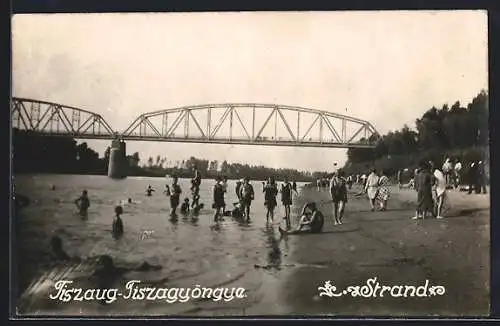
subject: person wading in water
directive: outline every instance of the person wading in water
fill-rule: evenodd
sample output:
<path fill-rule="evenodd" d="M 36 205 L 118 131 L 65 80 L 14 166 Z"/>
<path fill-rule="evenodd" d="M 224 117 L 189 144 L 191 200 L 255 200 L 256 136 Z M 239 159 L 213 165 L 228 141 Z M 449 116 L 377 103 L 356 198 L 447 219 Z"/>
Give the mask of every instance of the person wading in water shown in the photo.
<path fill-rule="evenodd" d="M 296 230 L 290 231 L 285 230 L 280 227 L 278 229 L 281 235 L 293 234 L 308 233 L 319 233 L 322 231 L 324 224 L 324 217 L 322 213 L 318 210 L 315 202 L 309 202 L 304 205 L 299 223 Z"/>
<path fill-rule="evenodd" d="M 268 223 L 270 219 L 272 223 L 274 220 L 274 210 L 277 205 L 277 202 L 276 197 L 278 193 L 278 189 L 276 185 L 275 181 L 273 177 L 270 177 L 267 182 L 264 186 L 263 190 L 265 199 L 264 204 L 267 208 L 266 219 Z"/>
<path fill-rule="evenodd" d="M 236 195 L 239 201 L 241 201 L 241 188 L 243 184 L 244 180 L 239 180 L 236 182 L 236 186 L 235 189 Z"/>
<path fill-rule="evenodd" d="M 152 196 L 152 194 L 155 190 L 153 189 L 151 185 L 150 184 L 146 190 L 146 196 Z"/>
<path fill-rule="evenodd" d="M 79 211 L 79 215 L 82 216 L 86 216 L 88 212 L 88 208 L 90 207 L 90 203 L 87 190 L 83 190 L 81 196 L 75 200 L 75 204 L 77 205 Z"/>
<path fill-rule="evenodd" d="M 223 182 L 221 177 L 217 177 L 216 180 L 216 184 L 214 185 L 213 192 L 213 203 L 212 208 L 215 209 L 214 218 L 214 222 L 218 222 L 222 218 L 223 214 L 223 210 L 225 206 L 224 197 L 224 191 Z"/>
<path fill-rule="evenodd" d="M 292 186 L 289 182 L 288 177 L 285 177 L 284 182 L 284 184 L 282 184 L 281 191 L 281 201 L 285 208 L 285 214 L 284 218 L 286 222 L 286 226 L 287 230 L 291 230 L 291 226 L 290 211 L 292 203 L 292 190 L 293 192 Z"/>
<path fill-rule="evenodd" d="M 171 194 L 170 198 L 171 210 L 171 217 L 175 217 L 176 215 L 176 210 L 179 205 L 180 201 L 180 196 L 182 192 L 181 188 L 178 184 L 178 177 L 174 177 L 173 179 L 173 183 L 171 187 Z"/>
<path fill-rule="evenodd" d="M 344 212 L 345 205 L 347 202 L 347 192 L 346 181 L 343 176 L 343 171 L 338 171 L 335 175 L 335 172 L 330 183 L 330 191 L 332 199 L 334 206 L 334 224 L 338 225 L 342 224 L 342 220 Z"/>
<path fill-rule="evenodd" d="M 116 206 L 115 209 L 115 216 L 112 225 L 112 234 L 115 239 L 119 239 L 123 236 L 124 230 L 123 222 L 120 216 L 123 214 L 123 208 L 120 206 Z"/>
<path fill-rule="evenodd" d="M 250 220 L 250 209 L 251 203 L 254 199 L 254 190 L 253 186 L 249 183 L 249 178 L 245 177 L 243 185 L 242 185 L 240 190 L 241 200 L 244 211 L 244 217 L 246 218 L 247 222 Z"/>

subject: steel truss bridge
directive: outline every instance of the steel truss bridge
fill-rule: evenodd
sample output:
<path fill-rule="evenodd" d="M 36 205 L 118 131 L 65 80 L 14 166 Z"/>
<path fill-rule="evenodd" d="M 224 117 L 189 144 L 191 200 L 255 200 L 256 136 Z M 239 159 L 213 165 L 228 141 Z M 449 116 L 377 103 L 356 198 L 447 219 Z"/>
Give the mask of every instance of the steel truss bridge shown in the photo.
<path fill-rule="evenodd" d="M 43 101 L 21 98 L 11 98 L 12 128 L 36 132 L 43 135 L 59 136 L 70 136 L 77 139 L 119 139 L 125 141 L 143 141 L 255 145 L 345 148 L 371 148 L 375 146 L 375 140 L 379 134 L 369 122 L 356 118 L 324 111 L 293 106 L 269 104 L 243 103 L 209 104 L 180 107 L 141 114 L 122 132 L 115 131 L 100 114 L 74 107 Z"/>

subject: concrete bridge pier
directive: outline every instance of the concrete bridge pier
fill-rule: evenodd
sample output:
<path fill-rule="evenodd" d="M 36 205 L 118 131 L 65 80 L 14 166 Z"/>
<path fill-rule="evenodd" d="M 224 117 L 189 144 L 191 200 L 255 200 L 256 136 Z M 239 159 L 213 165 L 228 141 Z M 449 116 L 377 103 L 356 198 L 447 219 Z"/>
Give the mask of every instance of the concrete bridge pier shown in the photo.
<path fill-rule="evenodd" d="M 108 167 L 108 178 L 118 179 L 127 178 L 127 172 L 128 162 L 126 162 L 126 143 L 123 141 L 117 139 L 112 141 L 110 152 Z"/>

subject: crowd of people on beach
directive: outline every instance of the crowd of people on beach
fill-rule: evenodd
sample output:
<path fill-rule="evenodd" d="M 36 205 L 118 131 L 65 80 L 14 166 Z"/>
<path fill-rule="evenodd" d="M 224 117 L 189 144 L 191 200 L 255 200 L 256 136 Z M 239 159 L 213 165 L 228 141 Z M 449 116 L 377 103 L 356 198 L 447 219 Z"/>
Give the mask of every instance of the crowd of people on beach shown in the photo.
<path fill-rule="evenodd" d="M 486 175 L 483 161 L 471 162 L 466 172 L 460 161 L 447 158 L 442 166 L 430 161 L 422 160 L 414 171 L 410 174 L 408 168 L 398 170 L 396 181 L 400 189 L 414 189 L 417 193 L 416 213 L 413 219 L 425 218 L 430 215 L 436 218 L 443 218 L 444 207 L 447 202 L 447 191 L 455 189 L 472 193 L 486 193 Z M 387 171 L 378 171 L 374 168 L 367 174 L 346 175 L 334 165 L 334 172 L 326 178 L 317 179 L 316 185 L 321 192 L 327 183 L 333 208 L 334 225 L 341 225 L 348 200 L 348 192 L 355 183 L 362 189 L 353 197 L 367 197 L 371 211 L 379 210 L 383 211 L 387 210 L 391 192 L 391 183 Z M 299 216 L 296 228 L 292 230 L 291 207 L 293 203 L 293 196 L 298 194 L 297 183 L 285 178 L 280 187 L 274 178 L 270 178 L 261 184 L 266 210 L 266 221 L 274 224 L 275 210 L 278 205 L 278 194 L 284 210 L 285 228 L 277 227 L 282 235 L 309 232 L 321 232 L 324 222 L 324 217 L 315 201 L 305 203 Z M 250 221 L 252 203 L 255 198 L 255 188 L 247 177 L 237 181 L 235 187 L 236 201 L 231 209 L 227 208 L 226 200 L 228 189 L 228 177 L 216 177 L 212 190 L 212 209 L 214 210 L 213 221 L 217 223 L 227 217 Z M 204 207 L 200 200 L 200 188 L 202 178 L 198 170 L 194 170 L 194 176 L 191 180 L 190 195 L 181 203 L 180 199 L 183 192 L 176 176 L 172 177 L 172 185 L 166 185 L 163 194 L 170 198 L 170 217 L 176 219 L 179 206 L 181 215 L 196 218 Z M 116 239 L 120 239 L 124 233 L 124 224 L 122 219 L 123 207 L 117 204 L 110 234 Z M 87 189 L 83 190 L 81 195 L 74 202 L 81 217 L 85 218 L 91 205 Z M 20 208 L 29 205 L 30 199 L 17 194 L 16 205 Z M 148 197 L 152 197 L 156 190 L 150 184 L 144 193 Z M 405 173 L 409 178 L 408 184 L 404 182 Z M 133 203 L 132 199 L 128 198 L 127 203 Z M 55 190 L 55 186 L 51 185 L 51 190 Z"/>

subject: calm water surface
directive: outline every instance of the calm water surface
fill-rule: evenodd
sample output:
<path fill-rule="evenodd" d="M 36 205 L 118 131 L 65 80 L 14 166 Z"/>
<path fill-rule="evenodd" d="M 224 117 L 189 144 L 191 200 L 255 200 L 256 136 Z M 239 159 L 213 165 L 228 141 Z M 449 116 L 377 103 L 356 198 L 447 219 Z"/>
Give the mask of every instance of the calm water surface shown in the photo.
<path fill-rule="evenodd" d="M 86 314 L 135 314 L 139 315 L 186 314 L 216 315 L 227 314 L 277 314 L 281 308 L 276 283 L 285 276 L 282 270 L 257 268 L 253 266 L 285 263 L 289 249 L 285 240 L 280 240 L 276 225 L 267 227 L 261 182 L 253 181 L 256 194 L 252 207 L 250 223 L 239 222 L 227 217 L 217 228 L 213 228 L 212 191 L 214 180 L 203 180 L 200 191 L 201 201 L 206 206 L 197 219 L 179 217 L 177 222 L 170 221 L 169 214 L 170 207 L 169 198 L 162 194 L 166 183 L 171 184 L 171 180 L 164 178 L 130 177 L 123 180 L 113 180 L 103 176 L 52 175 L 16 176 L 15 181 L 16 192 L 28 196 L 33 203 L 23 210 L 18 218 L 18 255 L 25 269 L 19 275 L 20 282 L 28 283 L 39 274 L 54 266 L 49 259 L 49 241 L 52 234 L 57 234 L 63 239 L 65 251 L 71 256 L 90 257 L 107 253 L 115 260 L 117 265 L 133 266 L 145 261 L 163 266 L 162 271 L 144 272 L 134 272 L 119 283 L 123 285 L 127 280 L 134 279 L 148 281 L 169 277 L 164 287 L 192 287 L 196 284 L 206 287 L 244 287 L 249 297 L 228 302 L 211 302 L 172 304 L 161 302 L 124 302 L 104 306 L 97 304 L 67 303 L 49 304 L 41 299 L 27 310 L 31 313 Z M 124 210 L 123 218 L 125 233 L 121 240 L 114 240 L 110 233 L 114 212 L 114 207 L 122 203 Z M 87 221 L 77 216 L 74 201 L 84 189 L 88 190 L 91 205 Z M 226 203 L 230 207 L 236 202 L 235 181 L 229 181 Z M 190 194 L 190 180 L 182 178 L 179 182 L 183 191 L 181 201 Z M 145 197 L 145 190 L 149 184 L 157 190 L 152 197 Z M 274 221 L 280 221 L 284 213 L 283 207 L 277 207 Z M 132 198 L 133 204 L 126 204 L 127 198 Z M 51 185 L 57 188 L 53 191 L 49 189 Z M 144 237 L 144 231 L 148 231 L 149 236 Z"/>

